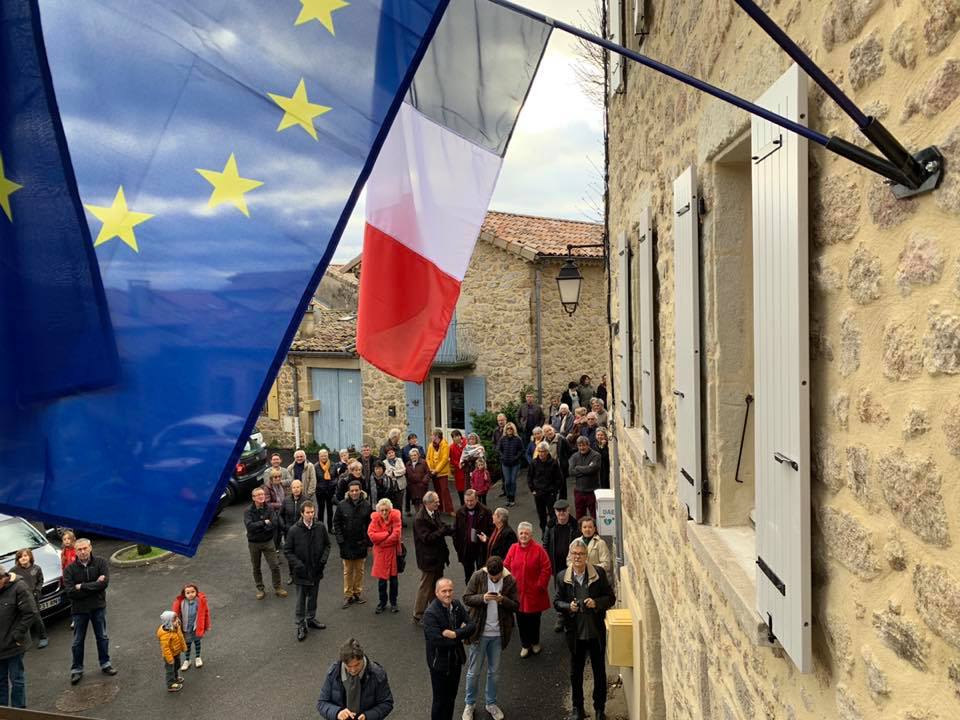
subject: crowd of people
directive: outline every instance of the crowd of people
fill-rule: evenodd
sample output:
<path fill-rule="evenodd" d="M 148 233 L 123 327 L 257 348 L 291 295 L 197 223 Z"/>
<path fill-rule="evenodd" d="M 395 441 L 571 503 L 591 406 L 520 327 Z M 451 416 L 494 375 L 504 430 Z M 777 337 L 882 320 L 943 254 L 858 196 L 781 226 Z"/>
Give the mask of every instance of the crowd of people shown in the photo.
<path fill-rule="evenodd" d="M 433 693 L 431 719 L 453 719 L 463 666 L 466 670 L 464 720 L 472 720 L 480 699 L 478 685 L 484 662 L 487 674 L 482 705 L 495 720 L 503 718 L 497 691 L 500 660 L 516 626 L 522 659 L 540 655 L 542 614 L 555 611 L 554 631 L 566 633 L 575 720 L 585 718 L 583 678 L 587 658 L 593 669 L 593 707 L 597 720 L 605 713 L 604 614 L 614 602 L 612 554 L 597 531 L 595 490 L 609 486 L 610 466 L 604 382 L 594 389 L 586 375 L 543 410 L 528 393 L 514 423 L 499 414 L 492 439 L 499 463 L 499 477 L 493 478 L 484 447 L 476 433 L 433 431 L 425 449 L 416 434 L 391 429 L 377 453 L 365 444 L 357 456 L 320 450 L 315 464 L 299 449 L 288 466 L 275 454 L 243 515 L 257 601 L 267 597 L 261 563 L 267 562 L 273 594 L 285 599 L 288 584 L 295 588 L 294 625 L 297 642 L 326 627 L 317 616 L 317 597 L 335 540 L 341 561 L 343 609 L 366 604 L 365 572 L 367 556 L 372 554 L 371 577 L 377 581 L 376 614 L 398 613 L 399 578 L 408 561 L 402 530 L 411 524 L 419 583 L 411 617 L 423 630 Z M 22 656 L 34 636 L 42 649 L 47 637 L 37 606 L 43 579 L 28 550 L 17 553 L 15 572 L 0 572 L 0 705 L 26 706 Z M 93 627 L 101 672 L 115 676 L 106 629 L 106 594 L 110 563 L 92 553 L 92 543 L 68 532 L 63 535 L 63 583 L 72 604 L 73 654 L 70 682 L 81 682 L 86 629 Z M 322 717 L 338 720 L 387 717 L 394 705 L 385 670 L 368 657 L 356 639 L 349 640 L 326 675 L 317 708 Z M 201 641 L 211 626 L 209 604 L 196 583 L 187 583 L 162 615 L 156 633 L 164 663 L 166 690 L 179 693 L 188 667 L 202 668 Z M 510 509 L 515 507 L 522 468 L 535 504 L 539 535 L 528 521 L 511 526 Z M 466 587 L 458 601 L 455 580 L 446 574 L 451 560 L 449 537 Z M 487 502 L 499 482 L 501 505 Z M 460 506 L 455 507 L 451 481 Z"/>

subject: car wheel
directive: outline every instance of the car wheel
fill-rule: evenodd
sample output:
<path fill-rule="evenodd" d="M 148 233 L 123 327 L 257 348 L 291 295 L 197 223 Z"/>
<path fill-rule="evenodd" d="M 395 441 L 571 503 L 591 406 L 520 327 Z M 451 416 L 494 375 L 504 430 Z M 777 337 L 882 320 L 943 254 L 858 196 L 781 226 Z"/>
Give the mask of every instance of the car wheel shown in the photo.
<path fill-rule="evenodd" d="M 233 504 L 237 499 L 237 493 L 236 488 L 232 485 L 228 485 L 226 489 L 226 503 L 229 505 Z"/>

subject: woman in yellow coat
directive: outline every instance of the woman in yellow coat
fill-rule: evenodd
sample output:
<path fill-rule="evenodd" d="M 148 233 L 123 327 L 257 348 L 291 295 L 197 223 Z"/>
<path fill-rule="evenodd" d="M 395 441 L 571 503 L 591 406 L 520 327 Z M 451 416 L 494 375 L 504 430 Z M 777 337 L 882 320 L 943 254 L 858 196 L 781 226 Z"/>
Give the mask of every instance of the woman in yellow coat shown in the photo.
<path fill-rule="evenodd" d="M 183 679 L 179 674 L 179 669 L 181 662 L 181 653 L 186 651 L 186 643 L 182 631 L 179 616 L 174 612 L 169 610 L 161 613 L 161 623 L 156 632 L 165 664 L 167 688 L 169 692 L 178 692 L 182 689 Z"/>
<path fill-rule="evenodd" d="M 428 444 L 426 462 L 433 481 L 434 488 L 440 499 L 440 511 L 453 514 L 454 510 L 451 494 L 449 488 L 449 480 L 451 469 L 450 461 L 449 444 L 444 438 L 442 429 L 435 429 L 432 434 L 432 441 Z"/>

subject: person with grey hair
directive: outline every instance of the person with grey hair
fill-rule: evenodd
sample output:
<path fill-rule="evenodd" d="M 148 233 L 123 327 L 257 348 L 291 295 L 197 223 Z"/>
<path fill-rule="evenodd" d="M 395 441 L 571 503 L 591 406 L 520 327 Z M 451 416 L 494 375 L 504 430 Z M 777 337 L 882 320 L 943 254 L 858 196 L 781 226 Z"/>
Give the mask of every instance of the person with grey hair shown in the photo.
<path fill-rule="evenodd" d="M 341 648 L 339 660 L 333 663 L 328 670 L 317 704 L 317 711 L 326 720 L 382 720 L 390 715 L 394 707 L 394 701 L 386 672 L 383 667 L 368 657 L 357 640 L 351 637 Z"/>
<path fill-rule="evenodd" d="M 599 428 L 598 421 L 598 415 L 594 412 L 591 411 L 586 413 L 585 418 L 585 423 L 580 426 L 579 432 L 580 436 L 586 437 L 590 444 L 594 444 L 596 432 Z"/>
<path fill-rule="evenodd" d="M 84 649 L 87 629 L 89 625 L 93 627 L 101 672 L 113 676 L 118 672 L 111 663 L 106 622 L 106 591 L 109 584 L 109 563 L 105 558 L 93 555 L 91 540 L 79 537 L 75 542 L 76 560 L 63 570 L 63 584 L 67 595 L 70 599 L 74 633 L 70 679 L 71 685 L 79 683 L 83 675 Z M 279 567 L 275 577 L 275 586 L 280 587 Z M 274 552 L 270 540 L 270 553 Z"/>
<path fill-rule="evenodd" d="M 537 447 L 537 452 L 528 469 L 528 487 L 534 498 L 542 538 L 548 526 L 551 510 L 559 492 L 560 487 L 563 482 L 563 475 L 558 462 L 550 454 L 550 446 L 548 442 L 542 440 Z"/>
<path fill-rule="evenodd" d="M 596 517 L 596 501 L 595 492 L 600 486 L 601 455 L 590 447 L 590 442 L 586 436 L 582 435 L 577 438 L 577 452 L 571 456 L 568 465 L 570 478 L 574 485 L 574 494 L 576 517 L 578 519 L 588 514 L 592 517 Z"/>
<path fill-rule="evenodd" d="M 510 548 L 504 560 L 504 565 L 516 579 L 518 595 L 517 625 L 521 643 L 520 658 L 527 658 L 530 654 L 537 655 L 541 652 L 540 635 L 541 614 L 550 607 L 550 600 L 547 588 L 553 573 L 549 557 L 543 547 L 533 540 L 533 526 L 528 522 L 520 522 L 517 529 L 519 542 Z"/>
<path fill-rule="evenodd" d="M 493 530 L 489 533 L 480 533 L 478 537 L 486 546 L 486 557 L 496 556 L 505 558 L 510 547 L 518 541 L 517 534 L 509 525 L 509 510 L 500 506 L 493 511 Z"/>
<path fill-rule="evenodd" d="M 609 415 L 605 408 L 605 403 L 603 399 L 595 396 L 591 401 L 591 410 L 596 416 L 597 424 L 601 427 L 608 428 L 609 419 Z"/>
<path fill-rule="evenodd" d="M 373 546 L 372 576 L 378 579 L 379 602 L 375 610 L 375 614 L 382 614 L 387 607 L 389 586 L 389 603 L 393 613 L 398 613 L 398 578 L 400 561 L 398 557 L 402 547 L 402 521 L 400 508 L 394 508 L 392 501 L 388 498 L 381 498 L 377 503 L 375 512 L 371 513 L 367 534 Z"/>
<path fill-rule="evenodd" d="M 423 496 L 423 503 L 418 511 L 413 524 L 413 532 L 417 564 L 421 572 L 421 577 L 414 609 L 413 618 L 417 624 L 422 621 L 424 611 L 434 593 L 435 586 L 438 580 L 443 577 L 444 569 L 449 563 L 449 549 L 445 538 L 454 533 L 454 529 L 443 521 L 439 511 L 440 501 L 436 492 L 428 491 Z"/>
<path fill-rule="evenodd" d="M 381 460 L 385 460 L 387 450 L 391 448 L 395 451 L 397 457 L 401 457 L 401 445 L 400 447 L 401 431 L 399 428 L 391 428 L 388 433 L 386 440 L 382 446 L 381 446 L 379 455 Z"/>
<path fill-rule="evenodd" d="M 476 629 L 476 623 L 462 603 L 454 598 L 454 582 L 448 578 L 439 578 L 435 584 L 434 592 L 435 598 L 423 614 L 423 626 L 425 639 L 427 664 L 430 672 L 433 695 L 430 720 L 452 720 L 463 666 L 466 661 L 466 653 L 462 642 L 473 635 Z"/>
<path fill-rule="evenodd" d="M 570 677 L 573 695 L 573 713 L 570 720 L 581 720 L 585 719 L 583 684 L 586 659 L 590 659 L 594 681 L 593 702 L 596 720 L 605 720 L 606 685 L 605 662 L 605 613 L 615 603 L 615 595 L 604 569 L 588 562 L 588 547 L 582 539 L 576 538 L 570 543 L 568 551 L 568 567 L 556 576 L 557 590 L 553 605 L 562 618 L 567 644 L 571 657 Z"/>
<path fill-rule="evenodd" d="M 535 396 L 533 392 L 527 392 L 525 395 L 525 403 L 521 405 L 518 411 L 518 426 L 525 446 L 530 441 L 533 429 L 542 426 L 545 421 L 544 413 L 542 408 L 539 404 L 535 403 Z"/>
<path fill-rule="evenodd" d="M 483 565 L 487 556 L 485 543 L 480 536 L 493 531 L 492 513 L 479 501 L 477 492 L 473 489 L 467 489 L 464 495 L 464 504 L 455 512 L 453 542 L 458 558 L 464 569 L 465 583 Z"/>

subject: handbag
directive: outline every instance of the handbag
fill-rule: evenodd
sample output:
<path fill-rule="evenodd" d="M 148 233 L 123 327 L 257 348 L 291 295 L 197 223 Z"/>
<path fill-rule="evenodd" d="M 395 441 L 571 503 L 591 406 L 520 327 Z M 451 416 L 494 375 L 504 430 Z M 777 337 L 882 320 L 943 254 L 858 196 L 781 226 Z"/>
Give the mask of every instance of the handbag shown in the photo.
<path fill-rule="evenodd" d="M 397 570 L 398 574 L 403 573 L 405 569 L 406 564 L 407 552 L 406 547 L 402 541 L 397 552 Z"/>

